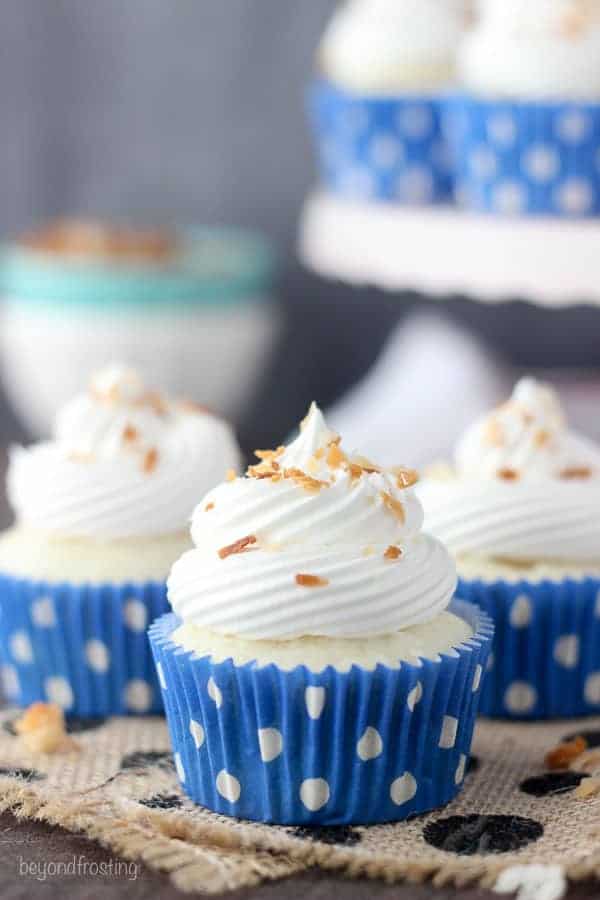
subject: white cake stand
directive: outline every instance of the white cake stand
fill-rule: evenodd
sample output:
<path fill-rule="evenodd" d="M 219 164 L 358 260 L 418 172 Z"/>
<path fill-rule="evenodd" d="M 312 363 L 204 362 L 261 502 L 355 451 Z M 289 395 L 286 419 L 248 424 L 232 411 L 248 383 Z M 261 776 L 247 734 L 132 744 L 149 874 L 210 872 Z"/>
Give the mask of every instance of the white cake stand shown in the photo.
<path fill-rule="evenodd" d="M 344 200 L 322 191 L 315 191 L 306 201 L 300 223 L 299 250 L 302 261 L 319 274 L 358 284 L 368 284 L 391 290 L 410 290 L 441 298 L 457 293 L 482 302 L 499 302 L 514 299 L 525 299 L 538 305 L 556 307 L 582 303 L 600 305 L 600 219 L 569 221 L 550 218 L 505 218 L 477 215 L 448 207 L 420 209 Z"/>

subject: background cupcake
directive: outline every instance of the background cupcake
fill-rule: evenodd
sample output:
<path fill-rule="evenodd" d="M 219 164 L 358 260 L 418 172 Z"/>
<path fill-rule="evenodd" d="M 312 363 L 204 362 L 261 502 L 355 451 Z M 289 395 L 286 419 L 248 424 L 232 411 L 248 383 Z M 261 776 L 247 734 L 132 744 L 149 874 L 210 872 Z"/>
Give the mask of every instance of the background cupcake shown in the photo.
<path fill-rule="evenodd" d="M 518 383 L 510 400 L 472 425 L 457 446 L 454 466 L 434 469 L 418 488 L 426 513 L 426 525 L 456 556 L 459 575 L 458 596 L 480 603 L 494 618 L 496 627 L 492 667 L 485 684 L 481 707 L 486 714 L 527 718 L 580 715 L 599 711 L 600 699 L 600 448 L 567 429 L 557 396 L 551 388 L 526 378 Z"/>
<path fill-rule="evenodd" d="M 144 629 L 166 609 L 165 580 L 171 564 L 189 544 L 187 529 L 194 496 L 219 480 L 227 468 L 238 466 L 239 454 L 233 433 L 226 423 L 193 404 L 177 403 L 147 389 L 135 372 L 114 365 L 95 375 L 88 392 L 77 395 L 57 416 L 52 441 L 12 450 L 7 480 L 8 493 L 17 523 L 0 537 L 0 650 L 5 691 L 11 701 L 26 705 L 37 699 L 55 701 L 69 713 L 84 715 L 160 711 L 161 703 Z"/>
<path fill-rule="evenodd" d="M 600 214 L 600 169 L 598 153 L 600 130 L 600 2 L 593 0 L 480 0 L 478 23 L 462 45 L 458 66 L 465 93 L 452 106 L 448 132 L 455 147 L 458 200 L 472 209 L 501 214 L 546 214 L 560 216 L 594 216 Z"/>
<path fill-rule="evenodd" d="M 271 300 L 275 258 L 271 246 L 259 235 L 234 229 L 141 230 L 93 222 L 61 220 L 0 248 L 0 289 L 3 294 L 0 339 L 4 387 L 21 419 L 37 436 L 49 433 L 55 410 L 73 396 L 90 372 L 119 357 L 146 371 L 153 371 L 156 382 L 168 390 L 196 396 L 230 418 L 238 417 L 258 380 L 279 327 L 278 312 Z"/>
<path fill-rule="evenodd" d="M 455 75 L 455 53 L 465 22 L 465 3 L 458 0 L 351 0 L 341 6 L 326 30 L 319 49 L 317 62 L 321 78 L 311 92 L 311 112 L 315 127 L 322 179 L 327 187 L 337 193 L 354 199 L 391 201 L 410 204 L 424 204 L 448 199 L 451 188 L 448 158 L 441 136 L 439 116 L 439 93 L 452 83 Z"/>
<path fill-rule="evenodd" d="M 297 439 L 286 448 L 257 453 L 261 461 L 246 474 L 209 492 L 194 512 L 191 533 L 196 546 L 175 563 L 168 582 L 169 598 L 176 614 L 163 617 L 150 629 L 180 780 L 192 799 L 220 813 L 271 822 L 336 824 L 396 820 L 448 802 L 462 786 L 489 640 L 489 625 L 476 608 L 460 603 L 448 609 L 455 587 L 455 569 L 443 545 L 421 531 L 422 509 L 412 489 L 416 476 L 411 470 L 384 471 L 360 456 L 348 456 L 314 404 Z"/>

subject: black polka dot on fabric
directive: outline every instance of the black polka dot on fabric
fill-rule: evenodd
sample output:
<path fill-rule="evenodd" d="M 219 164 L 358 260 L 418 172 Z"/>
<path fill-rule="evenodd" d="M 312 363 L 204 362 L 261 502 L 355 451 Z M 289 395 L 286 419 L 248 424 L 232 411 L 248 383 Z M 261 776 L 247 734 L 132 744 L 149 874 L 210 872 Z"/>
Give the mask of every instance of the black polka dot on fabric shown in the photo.
<path fill-rule="evenodd" d="M 147 768 L 154 766 L 170 771 L 175 769 L 172 754 L 167 751 L 136 751 L 123 757 L 121 761 L 121 769 Z"/>
<path fill-rule="evenodd" d="M 479 758 L 473 755 L 471 755 L 468 760 L 465 770 L 466 775 L 470 774 L 478 770 L 480 765 Z"/>
<path fill-rule="evenodd" d="M 324 826 L 308 827 L 302 826 L 293 830 L 292 834 L 297 837 L 330 844 L 342 844 L 348 846 L 354 845 L 360 842 L 362 838 L 361 833 L 351 826 Z"/>
<path fill-rule="evenodd" d="M 517 850 L 539 839 L 543 833 L 543 826 L 535 820 L 518 816 L 500 815 L 481 815 L 474 814 L 466 816 L 453 816 L 428 823 L 423 831 L 424 839 L 431 845 L 439 849 L 461 855 L 487 854 L 502 853 Z"/>
<path fill-rule="evenodd" d="M 584 778 L 588 777 L 587 774 L 574 771 L 563 771 L 559 772 L 552 772 L 537 776 L 533 776 L 524 780 L 520 785 L 520 790 L 525 793 L 536 797 L 540 797 L 569 792 L 577 787 Z"/>
<path fill-rule="evenodd" d="M 45 774 L 33 769 L 28 768 L 10 767 L 0 767 L 0 775 L 14 777 L 29 781 L 41 780 L 45 778 Z"/>
<path fill-rule="evenodd" d="M 106 717 L 78 717 L 74 716 L 66 718 L 66 729 L 68 733 L 79 733 L 96 729 L 102 726 L 106 721 Z"/>
<path fill-rule="evenodd" d="M 175 794 L 157 794 L 148 798 L 139 800 L 138 802 L 143 805 L 151 808 L 162 809 L 168 809 L 179 808 L 182 806 L 183 802 L 181 797 Z"/>
<path fill-rule="evenodd" d="M 562 742 L 566 742 L 572 740 L 577 737 L 582 737 L 586 740 L 588 748 L 592 749 L 600 747 L 600 730 L 581 730 L 583 731 L 574 732 L 562 738 Z"/>

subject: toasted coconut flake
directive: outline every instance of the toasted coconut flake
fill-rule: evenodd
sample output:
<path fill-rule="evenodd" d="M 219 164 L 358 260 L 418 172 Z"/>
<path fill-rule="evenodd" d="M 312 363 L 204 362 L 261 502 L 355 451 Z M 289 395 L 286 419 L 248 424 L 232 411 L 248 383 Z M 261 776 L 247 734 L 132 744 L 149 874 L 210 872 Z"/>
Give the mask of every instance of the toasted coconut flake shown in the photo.
<path fill-rule="evenodd" d="M 118 384 L 114 384 L 105 389 L 101 389 L 93 383 L 90 388 L 90 394 L 95 400 L 103 404 L 111 405 L 118 404 L 120 397 L 120 393 Z"/>
<path fill-rule="evenodd" d="M 95 456 L 90 452 L 73 451 L 73 452 L 69 454 L 68 459 L 73 462 L 87 464 L 91 463 L 95 460 Z"/>
<path fill-rule="evenodd" d="M 509 467 L 505 467 L 497 470 L 497 477 L 503 480 L 508 481 L 514 481 L 519 479 L 519 475 L 518 471 Z"/>
<path fill-rule="evenodd" d="M 352 481 L 356 481 L 362 477 L 364 470 L 358 465 L 350 461 L 347 465 L 348 471 L 350 475 Z"/>
<path fill-rule="evenodd" d="M 554 770 L 567 768 L 572 762 L 586 750 L 588 745 L 586 739 L 581 736 L 577 736 L 572 739 L 559 744 L 545 756 L 545 763 L 548 769 Z"/>
<path fill-rule="evenodd" d="M 571 466 L 561 470 L 559 477 L 564 480 L 581 480 L 590 478 L 592 475 L 592 469 L 587 466 Z"/>
<path fill-rule="evenodd" d="M 401 523 L 405 523 L 405 515 L 404 508 L 401 502 L 395 498 L 388 492 L 384 491 L 380 492 L 380 496 L 386 509 L 393 513 L 394 515 Z"/>
<path fill-rule="evenodd" d="M 389 545 L 384 554 L 384 558 L 388 560 L 396 560 L 400 558 L 402 554 L 402 549 L 395 545 Z"/>
<path fill-rule="evenodd" d="M 314 455 L 307 461 L 307 467 L 308 471 L 311 475 L 315 475 L 319 470 L 319 462 Z"/>
<path fill-rule="evenodd" d="M 324 487 L 328 487 L 328 483 L 324 481 L 314 478 L 298 468 L 292 468 L 283 470 L 283 477 L 292 479 L 300 487 L 309 493 L 317 493 Z"/>
<path fill-rule="evenodd" d="M 573 759 L 569 764 L 569 768 L 581 772 L 588 774 L 592 774 L 600 772 L 600 749 L 583 750 L 584 751 Z"/>
<path fill-rule="evenodd" d="M 164 399 L 160 393 L 156 391 L 147 391 L 140 398 L 136 405 L 150 407 L 157 415 L 161 416 L 166 414 L 168 407 Z"/>
<path fill-rule="evenodd" d="M 23 714 L 15 723 L 15 730 L 21 739 L 26 749 L 31 752 L 41 753 L 67 752 L 80 749 L 78 745 L 66 732 L 65 719 L 63 711 L 57 704 L 38 702 L 28 707 Z"/>
<path fill-rule="evenodd" d="M 499 421 L 493 417 L 485 426 L 483 438 L 488 445 L 495 446 L 502 446 L 504 442 L 504 431 L 502 426 Z"/>
<path fill-rule="evenodd" d="M 205 509 L 205 513 L 206 512 L 213 510 L 215 507 L 215 503 L 212 501 L 207 503 L 204 509 Z"/>
<path fill-rule="evenodd" d="M 343 451 L 340 449 L 339 444 L 332 442 L 329 446 L 327 452 L 326 462 L 329 467 L 333 469 L 339 468 L 342 464 L 346 462 L 346 457 Z"/>
<path fill-rule="evenodd" d="M 352 458 L 352 463 L 360 467 L 360 469 L 368 474 L 377 473 L 382 472 L 381 467 L 373 463 L 367 458 L 363 456 L 357 455 Z"/>
<path fill-rule="evenodd" d="M 574 796 L 578 799 L 590 799 L 600 794 L 600 777 L 589 777 L 583 779 L 574 791 Z"/>
<path fill-rule="evenodd" d="M 225 475 L 225 479 L 227 482 L 231 482 L 235 480 L 237 476 L 235 471 L 233 468 L 229 468 L 231 469 L 228 469 Z"/>
<path fill-rule="evenodd" d="M 131 424 L 127 424 L 123 431 L 122 438 L 125 443 L 133 443 L 137 441 L 139 437 L 139 433 L 137 429 Z"/>
<path fill-rule="evenodd" d="M 159 456 L 156 448 L 151 448 L 145 452 L 143 463 L 143 471 L 146 473 L 150 473 L 155 470 L 158 463 Z"/>
<path fill-rule="evenodd" d="M 184 412 L 199 415 L 207 415 L 216 416 L 216 413 L 208 407 L 189 399 L 182 399 L 177 404 L 178 409 Z"/>
<path fill-rule="evenodd" d="M 326 586 L 329 584 L 329 580 L 320 576 L 309 574 L 296 574 L 295 579 L 296 584 L 300 586 L 313 588 Z"/>
<path fill-rule="evenodd" d="M 541 447 L 545 446 L 550 442 L 551 438 L 551 434 L 545 429 L 541 429 L 536 432 L 534 439 L 535 446 Z"/>
<path fill-rule="evenodd" d="M 394 467 L 391 471 L 396 477 L 396 484 L 399 489 L 405 489 L 411 487 L 419 481 L 419 475 L 416 470 L 400 466 L 398 467 Z"/>
<path fill-rule="evenodd" d="M 217 553 L 222 560 L 229 556 L 250 551 L 252 549 L 258 549 L 253 547 L 257 542 L 257 537 L 253 535 L 249 535 L 238 540 L 233 543 L 222 548 Z"/>
<path fill-rule="evenodd" d="M 263 450 L 255 450 L 254 455 L 259 459 L 263 461 L 272 460 L 277 458 L 283 454 L 285 450 L 285 446 L 281 445 L 275 449 Z"/>

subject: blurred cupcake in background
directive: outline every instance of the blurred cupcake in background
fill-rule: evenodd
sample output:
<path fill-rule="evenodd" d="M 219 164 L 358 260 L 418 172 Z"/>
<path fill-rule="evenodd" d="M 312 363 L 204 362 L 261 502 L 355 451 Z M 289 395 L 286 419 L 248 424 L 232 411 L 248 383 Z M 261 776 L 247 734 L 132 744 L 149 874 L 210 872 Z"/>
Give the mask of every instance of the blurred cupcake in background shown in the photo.
<path fill-rule="evenodd" d="M 9 398 L 23 421 L 35 434 L 48 434 L 55 410 L 73 395 L 90 371 L 120 357 L 150 372 L 168 390 L 196 396 L 231 419 L 240 413 L 259 377 L 278 329 L 278 317 L 271 296 L 275 260 L 270 245 L 257 235 L 231 229 L 196 229 L 172 232 L 138 230 L 95 223 L 65 220 L 55 222 L 6 246 L 0 251 L 0 284 L 3 294 L 0 348 L 3 378 Z"/>
<path fill-rule="evenodd" d="M 52 440 L 11 451 L 7 482 L 8 495 L 17 523 L 0 537 L 0 651 L 4 689 L 8 699 L 23 706 L 40 699 L 57 703 L 69 714 L 88 716 L 161 711 L 162 704 L 145 632 L 150 621 L 167 609 L 165 579 L 173 562 L 189 545 L 188 522 L 197 496 L 239 465 L 239 452 L 232 430 L 225 422 L 193 404 L 174 401 L 147 389 L 135 371 L 112 365 L 95 375 L 88 391 L 78 394 L 57 414 Z"/>
<path fill-rule="evenodd" d="M 567 428 L 558 398 L 552 388 L 527 377 L 517 384 L 510 400 L 472 425 L 458 444 L 453 466 L 434 467 L 418 488 L 424 506 L 426 528 L 447 544 L 456 557 L 459 576 L 458 597 L 480 604 L 494 619 L 496 628 L 492 668 L 486 680 L 481 705 L 483 714 L 521 718 L 542 718 L 591 714 L 600 711 L 600 447 Z"/>
<path fill-rule="evenodd" d="M 600 1 L 594 0 L 479 0 L 479 15 L 476 26 L 464 40 L 457 63 L 464 92 L 451 106 L 448 121 L 448 134 L 454 150 L 457 173 L 457 198 L 463 205 L 476 210 L 500 214 L 544 214 L 567 217 L 596 216 L 600 211 Z"/>
<path fill-rule="evenodd" d="M 452 192 L 449 163 L 440 128 L 440 94 L 454 82 L 456 50 L 466 24 L 467 4 L 462 0 L 348 0 L 336 12 L 323 37 L 317 59 L 320 80 L 311 88 L 310 103 L 323 182 L 332 191 L 352 199 L 379 200 L 410 204 L 426 204 L 447 200 Z"/>
<path fill-rule="evenodd" d="M 229 480 L 210 491 L 197 506 L 191 523 L 195 547 L 175 562 L 167 584 L 173 612 L 151 625 L 150 638 L 159 671 L 179 778 L 191 799 L 221 814 L 284 824 L 359 824 L 403 819 L 448 802 L 462 788 L 491 633 L 490 620 L 472 605 L 454 601 L 456 570 L 444 546 L 422 530 L 423 511 L 413 489 L 417 474 L 409 469 L 384 470 L 363 457 L 348 455 L 313 404 L 297 438 L 286 447 L 256 452 L 261 462 L 249 468 L 245 477 Z"/>

